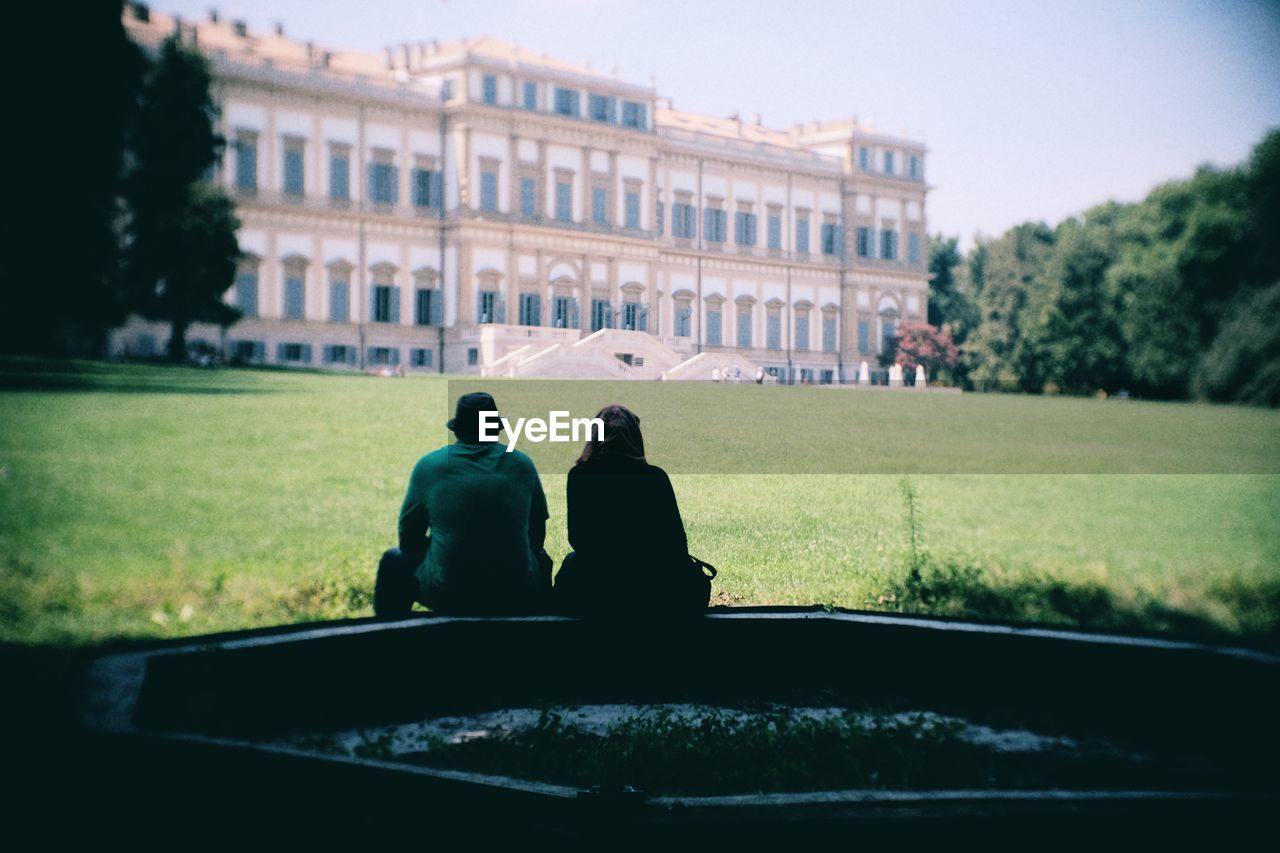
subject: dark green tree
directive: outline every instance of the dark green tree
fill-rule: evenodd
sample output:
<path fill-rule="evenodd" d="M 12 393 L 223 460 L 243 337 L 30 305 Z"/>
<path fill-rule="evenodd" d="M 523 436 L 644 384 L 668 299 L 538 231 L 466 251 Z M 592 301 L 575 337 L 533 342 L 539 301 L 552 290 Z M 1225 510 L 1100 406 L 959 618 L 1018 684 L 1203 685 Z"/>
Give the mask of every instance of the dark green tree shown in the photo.
<path fill-rule="evenodd" d="M 1253 285 L 1264 286 L 1280 280 L 1280 129 L 1270 131 L 1252 152 L 1246 171 L 1246 192 L 1248 219 L 1248 253 L 1249 257 L 1248 280 Z"/>
<path fill-rule="evenodd" d="M 1236 401 L 1280 407 L 1280 321 L 1280 281 L 1264 289 L 1252 289 L 1242 292 L 1225 317 L 1214 343 L 1206 353 L 1196 377 L 1194 389 L 1199 396 L 1222 401 Z"/>
<path fill-rule="evenodd" d="M 221 191 L 203 181 L 210 168 L 218 161 L 225 143 L 215 129 L 217 110 L 210 93 L 211 80 L 206 60 L 172 38 L 164 43 L 144 82 L 131 138 L 133 165 L 127 185 L 131 220 L 127 270 L 132 291 L 133 307 L 141 316 L 170 323 L 169 357 L 177 361 L 186 357 L 186 331 L 192 322 L 211 322 L 226 326 L 237 319 L 240 313 L 223 302 L 222 296 L 233 281 L 235 266 L 240 254 L 235 235 L 237 226 L 232 203 Z"/>
<path fill-rule="evenodd" d="M 31 96 L 30 113 L 39 129 L 38 140 L 28 147 L 36 160 L 12 170 L 13 198 L 22 200 L 23 211 L 15 219 L 10 285 L 0 289 L 0 350 L 46 354 L 101 355 L 107 331 L 124 319 L 126 311 L 119 278 L 126 129 L 132 120 L 146 58 L 127 36 L 122 23 L 120 0 L 96 0 L 75 7 L 75 26 L 64 26 L 65 7 L 31 8 L 38 18 L 48 16 L 35 29 L 59 33 L 61 55 L 75 60 L 47 70 L 55 83 L 14 87 L 18 99 Z M 48 95 L 61 87 L 60 73 L 65 74 L 66 93 L 75 100 L 71 108 L 63 98 Z M 16 113 L 26 114 L 27 106 L 15 104 Z"/>
<path fill-rule="evenodd" d="M 1035 363 L 1043 387 L 1051 386 L 1071 393 L 1086 393 L 1101 388 L 1113 390 L 1123 382 L 1124 368 L 1116 307 L 1105 278 L 1113 259 L 1113 209 L 1100 210 L 1097 224 L 1092 210 L 1083 221 L 1068 218 L 1056 229 L 1054 247 L 1039 282 L 1040 289 L 1030 300 L 1037 307 L 1030 313 L 1023 325 L 1024 351 Z"/>
<path fill-rule="evenodd" d="M 1028 320 L 1028 310 L 1036 308 L 1031 296 L 1036 294 L 1046 261 L 1052 250 L 1054 233 L 1044 223 L 1025 223 L 1012 229 L 998 239 L 982 244 L 981 287 L 975 293 L 978 320 L 976 327 L 968 336 L 962 351 L 970 382 L 980 389 L 1015 391 L 1041 389 L 1034 355 L 1023 340 L 1022 331 Z"/>
<path fill-rule="evenodd" d="M 929 270 L 931 278 L 929 288 L 928 323 L 940 329 L 944 326 L 950 327 L 953 338 L 960 343 L 977 323 L 977 315 L 970 294 L 966 292 L 964 283 L 959 273 L 964 260 L 958 249 L 958 238 L 936 235 L 930 238 L 930 255 Z"/>

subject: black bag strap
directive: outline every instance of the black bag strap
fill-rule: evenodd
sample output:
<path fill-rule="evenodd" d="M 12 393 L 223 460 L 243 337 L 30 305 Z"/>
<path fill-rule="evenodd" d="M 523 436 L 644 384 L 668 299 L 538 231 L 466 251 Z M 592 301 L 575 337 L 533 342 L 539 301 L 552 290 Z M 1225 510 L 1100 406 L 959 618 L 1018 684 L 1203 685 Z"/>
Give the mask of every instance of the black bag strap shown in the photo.
<path fill-rule="evenodd" d="M 712 565 L 690 554 L 689 557 L 691 564 L 700 574 L 704 574 L 705 570 L 709 570 L 709 579 L 714 579 L 718 573 L 717 569 Z"/>

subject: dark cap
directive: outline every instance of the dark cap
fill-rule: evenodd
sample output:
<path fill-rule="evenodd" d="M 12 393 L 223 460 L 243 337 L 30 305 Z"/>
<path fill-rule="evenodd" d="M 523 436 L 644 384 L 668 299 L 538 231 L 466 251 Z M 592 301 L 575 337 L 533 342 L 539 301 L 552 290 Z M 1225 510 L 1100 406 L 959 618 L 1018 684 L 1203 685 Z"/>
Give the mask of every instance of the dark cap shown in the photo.
<path fill-rule="evenodd" d="M 447 422 L 447 427 L 457 435 L 472 437 L 479 435 L 479 416 L 482 411 L 497 412 L 497 407 L 493 397 L 488 392 L 474 392 L 462 395 L 457 400 L 454 417 Z"/>

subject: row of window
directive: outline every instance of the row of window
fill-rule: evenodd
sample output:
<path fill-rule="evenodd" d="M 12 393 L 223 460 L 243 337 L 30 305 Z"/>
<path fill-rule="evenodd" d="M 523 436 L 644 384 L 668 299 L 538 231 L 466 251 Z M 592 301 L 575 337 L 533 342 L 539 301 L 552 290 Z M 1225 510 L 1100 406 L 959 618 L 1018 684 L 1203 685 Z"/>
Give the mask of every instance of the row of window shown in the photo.
<path fill-rule="evenodd" d="M 900 260 L 899 251 L 899 233 L 893 229 L 884 229 L 879 232 L 879 259 L 893 261 Z M 871 227 L 857 227 L 856 232 L 856 256 L 861 257 L 876 257 L 876 233 Z M 907 237 L 907 263 L 919 264 L 921 260 L 921 241 L 919 232 L 908 232 Z"/>
<path fill-rule="evenodd" d="M 882 152 L 879 172 L 889 176 L 898 176 L 896 151 L 886 150 Z M 858 164 L 861 172 L 873 172 L 877 169 L 873 164 L 873 157 L 872 150 L 866 146 L 860 146 L 858 150 Z M 911 154 L 906 156 L 906 168 L 905 177 L 914 180 L 922 180 L 921 164 L 918 155 Z"/>
<path fill-rule="evenodd" d="M 616 96 L 588 93 L 586 118 L 593 121 L 635 129 L 647 129 L 648 108 L 646 103 L 622 99 L 619 112 L 619 100 Z M 557 115 L 575 118 L 583 118 L 581 92 L 576 89 L 558 86 L 552 86 L 551 111 Z M 539 111 L 539 84 L 534 81 L 522 81 L 519 90 L 519 106 L 527 111 Z M 480 100 L 487 105 L 499 105 L 497 75 L 483 75 Z"/>
<path fill-rule="evenodd" d="M 591 331 L 616 328 L 632 331 L 649 331 L 649 307 L 647 303 L 626 301 L 616 304 L 608 299 L 591 299 L 589 323 Z M 502 324 L 507 323 L 505 301 L 501 292 L 492 290 L 480 290 L 477 295 L 476 320 L 478 324 Z M 576 297 L 558 296 L 551 297 L 548 324 L 556 328 L 580 328 L 581 320 L 579 301 Z M 535 293 L 520 293 L 518 309 L 518 325 L 543 326 L 542 295 Z"/>
<path fill-rule="evenodd" d="M 309 365 L 313 363 L 313 347 L 309 344 L 285 342 L 277 345 L 276 358 L 277 363 L 295 365 Z M 350 345 L 323 345 L 320 362 L 323 366 L 339 366 L 354 367 L 357 363 L 358 347 Z M 230 342 L 230 356 L 237 361 L 253 363 L 265 362 L 265 345 L 263 341 L 237 340 Z M 401 349 L 397 347 L 371 346 L 366 349 L 366 365 L 378 367 L 398 367 L 401 362 Z M 806 383 L 833 384 L 835 371 L 829 369 L 799 368 L 793 368 L 791 380 Z M 431 348 L 414 347 L 408 349 L 408 364 L 415 368 L 433 368 L 435 353 Z M 785 382 L 786 367 L 765 367 L 766 373 Z M 478 365 L 478 349 L 470 348 L 467 352 L 467 362 L 470 367 Z"/>
<path fill-rule="evenodd" d="M 747 348 L 754 346 L 751 308 L 739 307 L 737 317 L 737 334 L 736 347 Z M 706 343 L 711 346 L 723 346 L 722 326 L 724 316 L 719 308 L 708 308 L 706 315 Z M 781 314 L 771 312 L 766 318 L 766 332 L 765 349 L 782 350 Z M 793 349 L 800 351 L 810 351 L 810 322 L 807 314 L 795 318 L 795 331 L 793 339 Z M 837 347 L 836 316 L 827 314 L 822 317 L 822 351 L 835 352 Z M 677 335 L 688 337 L 689 309 L 683 308 L 677 322 Z"/>
<path fill-rule="evenodd" d="M 310 343 L 282 342 L 276 345 L 275 362 L 296 365 L 308 365 L 313 363 L 314 350 Z M 262 363 L 267 359 L 265 342 L 253 340 L 234 340 L 229 343 L 229 356 L 233 361 Z M 328 366 L 340 365 L 356 366 L 358 357 L 358 346 L 337 344 L 321 346 L 319 363 Z M 394 347 L 372 346 L 366 349 L 366 364 L 378 366 L 396 366 L 400 364 L 401 349 Z M 434 351 L 429 348 L 409 348 L 409 364 L 414 367 L 431 368 L 434 363 Z"/>
<path fill-rule="evenodd" d="M 439 210 L 443 203 L 443 177 L 439 170 L 416 168 L 411 173 L 412 203 L 417 208 Z M 369 166 L 370 199 L 376 204 L 398 204 L 398 168 L 390 162 L 376 161 Z M 679 201 L 671 206 L 671 237 L 696 240 L 697 207 Z M 237 187 L 248 190 L 256 189 L 256 149 L 251 145 L 237 145 Z M 331 156 L 330 197 L 336 200 L 349 200 L 349 161 L 343 153 Z M 709 243 L 727 243 L 727 211 L 707 206 L 703 211 L 703 239 Z M 303 194 L 303 158 L 300 150 L 285 147 L 285 194 Z M 739 210 L 734 218 L 734 243 L 743 246 L 757 246 L 757 214 Z M 486 212 L 499 212 L 498 172 L 488 170 L 481 172 L 479 209 Z M 519 190 L 520 215 L 531 219 L 540 217 L 535 178 L 520 177 Z M 573 182 L 560 180 L 555 183 L 555 220 L 573 222 Z M 591 224 L 606 226 L 612 224 L 608 190 L 602 186 L 591 189 Z M 819 250 L 826 255 L 844 255 L 839 223 L 824 222 L 821 226 Z M 625 191 L 623 228 L 638 230 L 640 226 L 641 195 L 637 190 Z M 900 260 L 897 231 L 885 228 L 880 234 L 878 257 L 883 260 Z M 874 229 L 859 226 L 856 231 L 856 253 L 858 257 L 876 257 Z M 772 250 L 782 249 L 782 216 L 772 213 L 767 216 L 766 247 Z M 810 252 L 810 221 L 804 216 L 796 221 L 795 252 Z M 907 236 L 907 263 L 921 263 L 920 235 L 912 231 Z M 657 235 L 664 233 L 664 210 L 661 202 L 657 207 Z"/>
<path fill-rule="evenodd" d="M 697 207 L 689 203 L 677 202 L 671 205 L 671 237 L 696 240 Z M 721 208 L 707 207 L 703 211 L 703 239 L 709 243 L 727 243 L 727 212 Z M 758 246 L 757 214 L 738 210 L 734 220 L 734 241 L 738 246 Z M 826 255 L 843 255 L 843 242 L 839 222 L 823 222 L 820 227 L 819 250 Z M 768 249 L 782 250 L 782 215 L 770 213 L 767 218 L 766 245 Z M 806 216 L 796 219 L 795 252 L 806 253 L 810 251 L 810 221 Z M 664 230 L 664 205 L 658 203 L 657 233 L 661 236 Z"/>
<path fill-rule="evenodd" d="M 368 165 L 369 199 L 376 204 L 396 205 L 399 201 L 399 171 L 392 161 L 392 152 L 376 148 L 373 161 Z M 234 144 L 234 178 L 236 189 L 252 193 L 258 189 L 258 162 L 256 134 L 240 134 Z M 440 170 L 425 168 L 414 168 L 409 176 L 414 207 L 440 209 L 443 204 L 443 182 Z M 351 200 L 350 173 L 350 146 L 335 145 L 329 155 L 329 199 L 345 203 Z M 286 196 L 302 197 L 305 193 L 305 163 L 303 143 L 286 140 L 283 158 L 283 191 Z"/>
<path fill-rule="evenodd" d="M 394 324 L 400 323 L 401 288 L 393 285 L 375 284 L 370 289 L 370 321 Z M 438 326 L 443 324 L 442 309 L 443 303 L 438 288 L 416 288 L 414 307 L 414 320 L 417 325 Z M 259 317 L 258 275 L 254 272 L 243 272 L 237 278 L 235 284 L 235 304 L 245 317 Z M 305 319 L 305 280 L 299 275 L 290 274 L 285 276 L 282 318 L 292 320 Z M 350 322 L 350 282 L 334 279 L 329 284 L 329 321 Z"/>
<path fill-rule="evenodd" d="M 645 303 L 626 301 L 616 305 L 610 299 L 591 299 L 590 331 L 615 328 L 637 331 L 649 331 L 649 306 Z M 392 285 L 373 285 L 370 290 L 370 322 L 400 324 L 401 287 Z M 440 291 L 432 288 L 416 288 L 414 323 L 423 326 L 438 326 L 443 323 Z M 482 290 L 477 293 L 476 324 L 503 324 L 507 323 L 504 297 L 500 291 Z M 549 325 L 559 328 L 580 328 L 579 300 L 575 297 L 553 296 L 550 306 Z M 258 282 L 256 273 L 243 273 L 236 281 L 236 305 L 246 317 L 258 317 Z M 302 277 L 286 276 L 283 319 L 303 319 L 305 315 L 305 287 Z M 346 322 L 350 321 L 349 282 L 334 281 L 330 283 L 329 321 Z M 518 325 L 543 326 L 542 295 L 535 293 L 523 293 L 519 295 Z M 772 311 L 766 318 L 766 349 L 781 349 L 781 316 Z M 707 343 L 721 346 L 722 312 L 718 307 L 707 310 Z M 751 307 L 740 307 L 738 313 L 738 347 L 751 347 Z M 809 350 L 809 317 L 802 315 L 795 318 L 794 349 Z M 682 304 L 676 307 L 675 336 L 691 337 L 691 307 Z M 823 316 L 823 351 L 835 351 L 835 316 Z M 865 321 L 859 324 L 859 351 L 867 353 Z M 885 336 L 892 337 L 892 323 Z"/>

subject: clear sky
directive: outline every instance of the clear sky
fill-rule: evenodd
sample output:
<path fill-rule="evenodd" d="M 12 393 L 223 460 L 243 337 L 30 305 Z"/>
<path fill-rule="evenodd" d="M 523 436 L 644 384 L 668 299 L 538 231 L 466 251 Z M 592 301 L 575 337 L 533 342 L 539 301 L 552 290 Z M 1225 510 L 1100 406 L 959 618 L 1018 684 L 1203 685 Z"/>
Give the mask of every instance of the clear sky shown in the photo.
<path fill-rule="evenodd" d="M 873 119 L 881 130 L 922 138 L 929 147 L 926 178 L 933 187 L 927 206 L 930 231 L 961 236 L 966 245 L 976 231 L 992 236 L 1024 220 L 1056 221 L 1110 198 L 1137 200 L 1158 182 L 1188 175 L 1198 163 L 1239 163 L 1268 128 L 1280 127 L 1280 0 L 976 0 L 966 3 L 937 0 L 493 0 L 232 0 L 155 0 L 152 6 L 196 19 L 212 6 L 261 30 L 279 20 L 290 37 L 373 51 L 393 43 L 490 35 L 618 74 L 629 82 L 654 83 L 680 109 L 719 115 L 760 113 L 768 126 L 853 115 Z"/>

